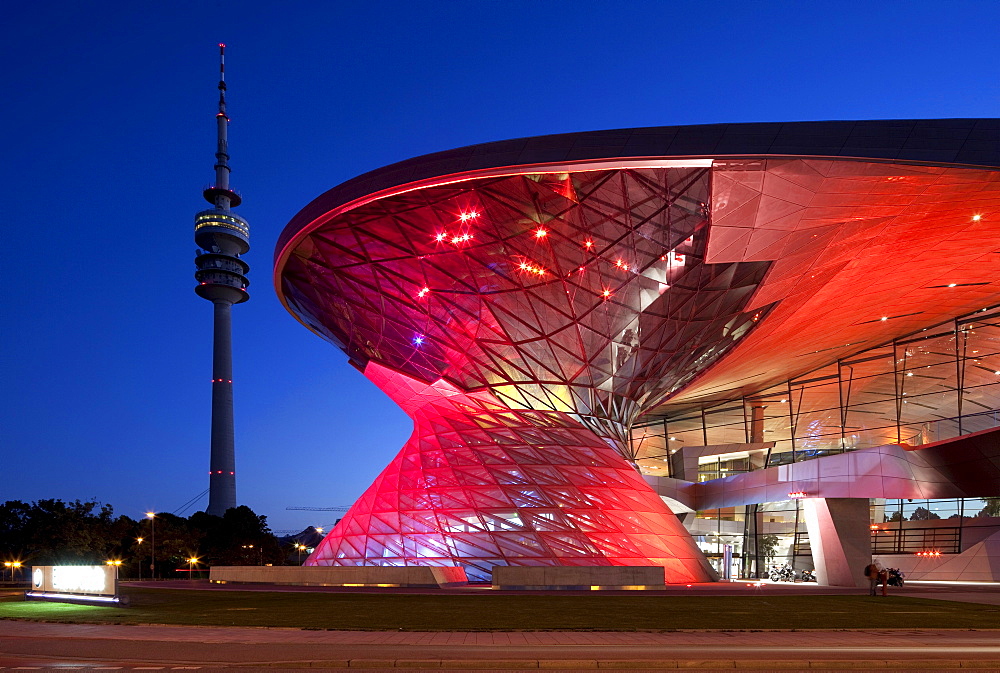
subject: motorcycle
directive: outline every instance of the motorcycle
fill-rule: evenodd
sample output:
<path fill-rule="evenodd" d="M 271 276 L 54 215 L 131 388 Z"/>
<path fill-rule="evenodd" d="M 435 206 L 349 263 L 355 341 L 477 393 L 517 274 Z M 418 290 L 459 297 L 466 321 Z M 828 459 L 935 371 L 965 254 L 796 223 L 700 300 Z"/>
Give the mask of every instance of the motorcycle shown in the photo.
<path fill-rule="evenodd" d="M 774 566 L 769 574 L 771 581 L 793 582 L 795 578 L 795 574 L 793 570 L 790 566 L 786 565 L 780 568 L 776 566 Z"/>
<path fill-rule="evenodd" d="M 888 574 L 887 585 L 895 587 L 902 587 L 904 583 L 904 573 L 897 568 L 888 568 L 887 570 Z"/>

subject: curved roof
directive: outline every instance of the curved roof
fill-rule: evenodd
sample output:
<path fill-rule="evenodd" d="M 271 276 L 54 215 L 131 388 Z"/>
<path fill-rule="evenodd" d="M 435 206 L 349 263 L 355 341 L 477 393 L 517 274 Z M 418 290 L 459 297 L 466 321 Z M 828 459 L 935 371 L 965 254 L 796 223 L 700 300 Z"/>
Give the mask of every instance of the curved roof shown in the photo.
<path fill-rule="evenodd" d="M 418 157 L 370 172 L 330 189 L 299 212 L 282 232 L 276 251 L 275 278 L 280 299 L 304 324 L 345 350 L 359 366 L 374 358 L 417 376 L 440 375 L 469 386 L 473 379 L 512 381 L 509 366 L 525 381 L 562 381 L 582 375 L 552 367 L 563 355 L 528 352 L 516 367 L 508 351 L 477 357 L 477 373 L 467 382 L 451 366 L 468 358 L 470 343 L 542 348 L 544 340 L 578 352 L 578 361 L 608 377 L 586 385 L 636 402 L 646 411 L 666 393 L 673 402 L 697 402 L 752 392 L 849 355 L 997 302 L 1000 288 L 1000 119 L 953 119 L 730 124 L 652 128 L 555 135 L 489 143 Z M 453 222 L 466 201 L 502 209 L 473 242 L 461 237 L 434 247 L 432 232 L 457 229 Z M 596 322 L 601 290 L 611 288 L 622 314 L 561 345 L 558 327 L 583 317 Z M 521 320 L 531 303 L 497 311 L 501 293 L 527 290 L 540 305 L 555 307 L 573 293 L 559 320 Z M 531 230 L 551 218 L 559 224 L 542 261 L 534 252 Z M 448 350 L 417 352 L 426 331 L 460 323 L 478 328 L 436 335 Z M 572 392 L 545 390 L 526 403 L 583 408 Z M 668 258 L 676 252 L 698 262 L 687 282 L 679 282 Z M 628 370 L 643 371 L 646 388 L 622 389 L 618 380 Z M 592 236 L 598 245 L 581 257 L 579 236 Z M 673 343 L 671 333 L 701 344 L 701 351 Z M 640 314 L 659 322 L 636 327 L 627 321 Z M 688 310 L 680 299 L 685 291 L 701 297 Z M 627 345 L 639 330 L 657 341 Z M 632 269 L 633 280 L 618 282 L 616 274 Z M 435 298 L 436 313 L 422 305 L 426 295 Z M 668 209 L 641 211 L 657 200 Z M 553 374 L 539 377 L 538 362 Z M 525 276 L 545 269 L 546 279 Z M 661 389 L 667 373 L 678 378 Z M 575 279 L 577 265 L 589 280 Z M 488 326 L 504 336 L 483 335 Z M 589 297 L 583 309 L 577 291 Z M 608 192 L 611 178 L 622 184 Z"/>
<path fill-rule="evenodd" d="M 334 208 L 381 191 L 424 180 L 508 166 L 577 162 L 599 159 L 655 157 L 800 156 L 859 158 L 888 161 L 1000 167 L 1000 118 L 735 123 L 635 128 L 546 135 L 484 143 L 415 157 L 374 170 L 340 184 L 314 199 L 291 220 L 279 236 L 275 253 L 276 262 L 293 236 L 309 223 Z"/>

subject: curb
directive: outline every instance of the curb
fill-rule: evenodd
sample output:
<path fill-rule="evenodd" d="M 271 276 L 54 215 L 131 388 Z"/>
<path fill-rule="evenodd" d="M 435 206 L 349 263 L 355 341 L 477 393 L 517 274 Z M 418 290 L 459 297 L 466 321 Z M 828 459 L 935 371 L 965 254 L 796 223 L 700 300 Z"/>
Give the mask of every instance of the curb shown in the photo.
<path fill-rule="evenodd" d="M 626 670 L 630 669 L 659 670 L 803 670 L 940 670 L 944 669 L 975 670 L 1000 670 L 1000 660 L 910 659 L 894 660 L 713 660 L 623 659 L 619 660 L 549 659 L 352 659 L 344 660 L 282 661 L 230 664 L 229 668 L 258 668 L 264 665 L 268 667 L 347 669 L 359 670 L 368 669 L 507 670 L 531 669 L 576 671 L 583 670 Z"/>

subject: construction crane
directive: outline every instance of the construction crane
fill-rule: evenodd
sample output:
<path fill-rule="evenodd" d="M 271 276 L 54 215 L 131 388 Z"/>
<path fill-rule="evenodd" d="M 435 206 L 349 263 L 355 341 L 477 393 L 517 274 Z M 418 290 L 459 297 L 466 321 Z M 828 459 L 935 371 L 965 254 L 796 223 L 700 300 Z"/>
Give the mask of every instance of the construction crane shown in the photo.
<path fill-rule="evenodd" d="M 290 506 L 285 508 L 288 510 L 313 511 L 339 511 L 344 512 L 348 511 L 349 507 L 344 506 L 324 507 L 308 507 Z"/>

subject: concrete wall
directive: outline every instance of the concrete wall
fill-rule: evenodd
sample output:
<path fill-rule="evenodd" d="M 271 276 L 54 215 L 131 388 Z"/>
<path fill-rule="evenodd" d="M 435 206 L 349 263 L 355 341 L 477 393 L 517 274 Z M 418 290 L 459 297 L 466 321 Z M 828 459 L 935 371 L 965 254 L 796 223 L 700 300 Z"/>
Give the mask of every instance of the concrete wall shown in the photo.
<path fill-rule="evenodd" d="M 574 589 L 578 590 L 605 589 L 663 589 L 665 584 L 665 574 L 663 566 L 494 566 L 492 573 L 493 588 L 504 589 Z"/>
<path fill-rule="evenodd" d="M 929 580 L 1000 582 L 1000 532 L 998 532 L 973 545 L 960 554 L 949 554 L 936 557 L 925 557 L 912 554 L 898 555 L 880 554 L 875 557 L 884 566 L 898 568 L 904 573 L 907 580 Z"/>
<path fill-rule="evenodd" d="M 869 526 L 869 504 L 867 499 L 841 498 L 808 498 L 802 503 L 818 584 L 831 586 L 860 587 L 867 586 L 868 581 L 863 574 L 864 569 L 871 561 L 871 534 Z"/>
<path fill-rule="evenodd" d="M 315 586 L 381 586 L 404 587 L 443 587 L 467 584 L 467 578 L 463 567 L 450 567 L 411 566 L 407 567 L 367 566 L 324 567 L 316 566 L 214 566 L 210 570 L 210 581 L 221 583 L 258 583 Z"/>

